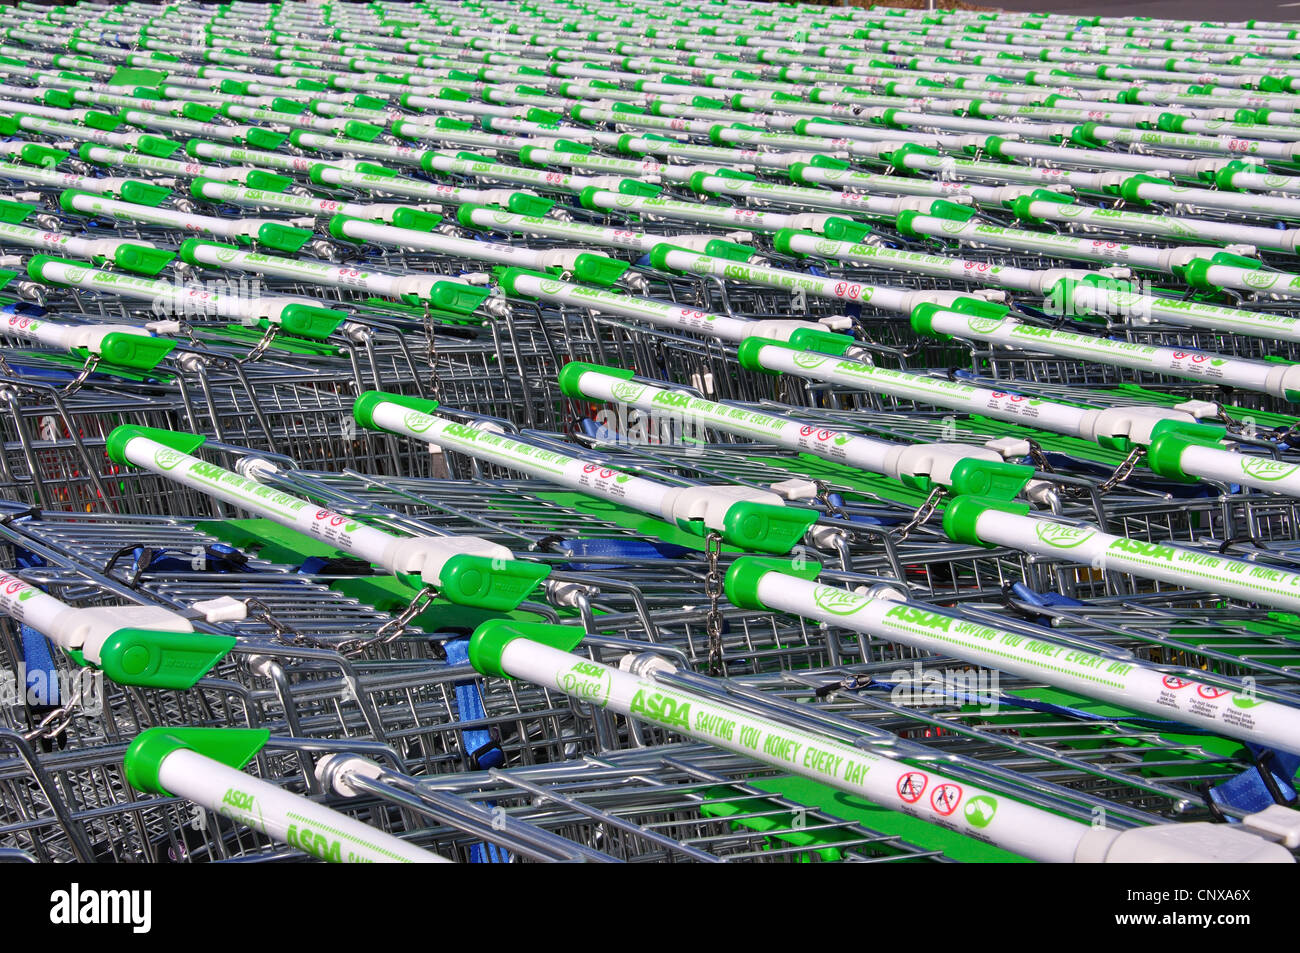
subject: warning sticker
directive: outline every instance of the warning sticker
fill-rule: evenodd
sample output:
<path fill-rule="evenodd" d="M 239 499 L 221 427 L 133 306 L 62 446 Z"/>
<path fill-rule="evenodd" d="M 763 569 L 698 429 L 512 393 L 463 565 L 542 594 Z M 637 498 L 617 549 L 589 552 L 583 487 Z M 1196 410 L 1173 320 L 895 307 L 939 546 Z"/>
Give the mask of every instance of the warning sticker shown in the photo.
<path fill-rule="evenodd" d="M 1165 676 L 1162 681 L 1165 687 L 1172 690 L 1178 690 L 1186 687 L 1192 684 L 1190 681 L 1176 676 Z"/>
<path fill-rule="evenodd" d="M 1230 694 L 1230 690 L 1206 685 L 1197 685 L 1197 695 L 1208 700 L 1215 700 Z"/>
<path fill-rule="evenodd" d="M 928 777 L 921 772 L 908 772 L 899 778 L 897 785 L 897 790 L 900 798 L 907 803 L 915 803 L 919 801 L 928 783 Z"/>
<path fill-rule="evenodd" d="M 949 816 L 955 811 L 962 798 L 962 789 L 956 784 L 946 783 L 934 788 L 930 798 L 931 805 L 935 812 L 944 816 Z"/>

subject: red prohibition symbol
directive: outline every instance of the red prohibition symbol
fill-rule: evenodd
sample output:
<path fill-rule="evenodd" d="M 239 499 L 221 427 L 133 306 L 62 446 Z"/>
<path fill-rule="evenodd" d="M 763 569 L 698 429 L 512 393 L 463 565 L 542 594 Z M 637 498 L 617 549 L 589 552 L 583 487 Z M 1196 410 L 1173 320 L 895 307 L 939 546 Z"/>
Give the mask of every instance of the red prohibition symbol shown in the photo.
<path fill-rule="evenodd" d="M 958 785 L 947 783 L 934 788 L 930 799 L 932 808 L 940 815 L 949 816 L 955 811 L 962 797 L 962 790 Z"/>
<path fill-rule="evenodd" d="M 900 777 L 896 785 L 899 796 L 905 803 L 915 803 L 919 801 L 928 783 L 928 777 L 921 772 L 908 772 Z"/>

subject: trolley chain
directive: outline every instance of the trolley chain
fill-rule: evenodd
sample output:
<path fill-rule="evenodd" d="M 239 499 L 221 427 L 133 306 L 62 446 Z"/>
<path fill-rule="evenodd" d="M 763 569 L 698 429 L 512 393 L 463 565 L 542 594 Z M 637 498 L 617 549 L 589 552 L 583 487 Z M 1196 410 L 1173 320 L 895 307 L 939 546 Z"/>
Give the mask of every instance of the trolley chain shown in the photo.
<path fill-rule="evenodd" d="M 292 627 L 274 617 L 268 606 L 256 599 L 244 600 L 247 611 L 247 619 L 264 623 L 271 629 L 274 640 L 280 644 L 295 647 L 304 647 L 334 650 L 335 646 L 301 633 Z"/>
<path fill-rule="evenodd" d="M 98 353 L 89 354 L 83 367 L 75 378 L 58 390 L 59 397 L 68 397 L 74 395 L 85 383 L 101 362 L 102 358 Z M 14 386 L 22 390 L 32 390 L 20 383 L 21 379 L 4 357 L 0 354 L 0 372 L 15 382 Z"/>
<path fill-rule="evenodd" d="M 372 638 L 347 643 L 337 649 L 347 657 L 355 657 L 372 646 L 391 643 L 404 635 L 407 631 L 412 620 L 426 609 L 438 594 L 438 589 L 431 585 L 425 585 L 420 590 L 402 611 L 381 626 Z"/>
<path fill-rule="evenodd" d="M 270 324 L 261 339 L 247 355 L 236 360 L 236 364 L 245 364 L 254 362 L 260 359 L 266 352 L 279 333 L 281 327 L 277 324 Z"/>
<path fill-rule="evenodd" d="M 423 329 L 426 336 L 426 358 L 430 371 L 430 382 L 429 389 L 432 399 L 440 400 L 440 385 L 437 367 L 438 353 L 430 306 L 427 300 L 424 305 L 423 320 Z"/>
<path fill-rule="evenodd" d="M 1137 464 L 1146 454 L 1146 448 L 1139 446 L 1133 449 L 1109 477 L 1096 487 L 1097 493 L 1105 493 L 1123 483 L 1131 475 Z"/>
<path fill-rule="evenodd" d="M 35 742 L 48 739 L 52 740 L 64 733 L 81 710 L 81 705 L 84 698 L 87 679 L 76 678 L 76 692 L 71 699 L 50 711 L 30 730 L 22 735 L 27 742 Z"/>
<path fill-rule="evenodd" d="M 830 486 L 823 481 L 817 480 L 814 484 L 816 495 L 815 500 L 822 505 L 827 515 L 838 518 L 848 520 L 849 516 L 841 506 L 832 502 L 830 498 Z"/>
<path fill-rule="evenodd" d="M 908 538 L 911 532 L 928 521 L 935 511 L 945 493 L 944 487 L 936 487 L 916 511 L 907 523 L 893 531 L 895 542 L 903 542 Z"/>
<path fill-rule="evenodd" d="M 1055 469 L 1048 459 L 1041 445 L 1036 441 L 1028 438 L 1027 442 L 1029 446 L 1029 456 L 1035 468 L 1042 472 L 1049 473 L 1055 472 Z"/>
<path fill-rule="evenodd" d="M 706 539 L 706 555 L 708 562 L 708 571 L 706 577 L 706 595 L 709 600 L 709 607 L 706 619 L 706 630 L 708 637 L 708 672 L 710 676 L 720 676 L 724 674 L 722 631 L 722 618 L 719 604 L 722 593 L 722 575 L 719 568 L 719 563 L 722 547 L 722 535 L 713 531 Z"/>

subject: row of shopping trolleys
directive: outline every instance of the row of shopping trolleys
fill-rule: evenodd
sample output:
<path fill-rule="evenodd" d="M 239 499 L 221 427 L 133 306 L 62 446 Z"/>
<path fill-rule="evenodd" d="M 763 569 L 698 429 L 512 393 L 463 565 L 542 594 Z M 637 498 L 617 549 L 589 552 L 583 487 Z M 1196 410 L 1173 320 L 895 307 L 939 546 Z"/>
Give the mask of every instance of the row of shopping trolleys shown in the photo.
<path fill-rule="evenodd" d="M 27 698 L 8 712 L 0 788 L 6 856 L 43 860 L 528 860 L 1291 859 L 1297 719 L 1294 417 L 1293 341 L 1294 193 L 1288 29 L 1257 23 L 1234 35 L 1151 22 L 1084 27 L 1090 45 L 1138 29 L 1151 47 L 1191 51 L 1203 89 L 1168 86 L 1186 61 L 1103 66 L 1092 79 L 1019 67 L 1080 30 L 1046 17 L 1027 27 L 960 14 L 879 24 L 863 11 L 769 22 L 770 8 L 740 4 L 707 31 L 675 13 L 592 4 L 590 34 L 526 10 L 539 34 L 456 4 L 301 12 L 239 6 L 160 19 L 148 6 L 8 11 L 4 60 L 6 310 L 4 536 L 14 562 L 0 586 L 8 660 L 23 659 Z M 807 44 L 819 32 L 886 58 Z"/>

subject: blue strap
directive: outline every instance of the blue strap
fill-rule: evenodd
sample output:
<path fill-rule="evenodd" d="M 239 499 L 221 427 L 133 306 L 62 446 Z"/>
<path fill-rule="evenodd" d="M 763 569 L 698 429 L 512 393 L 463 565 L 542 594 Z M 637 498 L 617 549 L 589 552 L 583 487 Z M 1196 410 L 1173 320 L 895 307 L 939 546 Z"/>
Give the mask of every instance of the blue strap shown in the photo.
<path fill-rule="evenodd" d="M 589 417 L 583 417 L 579 423 L 584 435 L 609 442 L 620 443 L 626 443 L 625 439 L 622 435 Z"/>
<path fill-rule="evenodd" d="M 60 704 L 58 679 L 54 661 L 47 638 L 41 633 L 24 624 L 19 627 L 25 666 L 26 697 L 31 703 L 41 706 L 56 706 Z"/>
<path fill-rule="evenodd" d="M 1008 588 L 1009 593 L 1021 601 L 1040 607 L 1065 606 L 1083 606 L 1085 603 L 1052 591 L 1041 593 L 1028 587 L 1022 583 L 1012 583 Z M 1046 615 L 1027 616 L 1030 623 L 1042 628 L 1051 629 L 1051 619 Z"/>
<path fill-rule="evenodd" d="M 500 747 L 486 748 L 493 740 L 490 731 L 482 729 L 463 729 L 461 733 L 462 751 L 468 756 L 477 751 L 476 768 L 483 769 L 497 767 L 504 763 L 504 755 Z M 487 717 L 480 692 L 478 677 L 469 680 L 456 683 L 454 687 L 457 711 L 457 721 L 481 721 Z M 470 863 L 509 863 L 509 853 L 494 845 L 480 843 L 470 846 Z M 444 643 L 448 665 L 468 667 L 468 639 L 453 639 Z M 494 806 L 490 801 L 488 806 Z"/>
<path fill-rule="evenodd" d="M 477 677 L 456 683 L 455 691 L 458 714 L 458 721 L 481 721 L 486 719 L 486 710 L 483 704 L 479 688 L 479 681 Z M 491 733 L 485 729 L 462 730 L 462 747 L 467 756 L 487 746 L 492 740 Z M 468 639 L 453 639 L 444 643 L 448 665 L 468 667 Z M 499 766 L 504 760 L 501 751 L 497 748 L 478 756 L 478 767 L 485 769 Z"/>
<path fill-rule="evenodd" d="M 1062 715 L 1088 722 L 1118 722 L 1191 735 L 1206 734 L 1211 732 L 1178 722 L 1144 716 L 1120 714 L 1107 715 L 1090 712 L 1068 706 L 1002 694 L 994 695 L 955 691 L 944 687 L 945 696 L 964 704 L 975 704 L 988 707 L 995 701 L 999 707 L 1015 708 L 1055 715 Z M 892 691 L 901 684 L 873 678 L 870 684 L 858 690 L 870 690 L 877 689 Z"/>
<path fill-rule="evenodd" d="M 1214 803 L 1249 813 L 1254 813 L 1263 810 L 1277 802 L 1261 772 L 1267 770 L 1284 801 L 1291 802 L 1297 797 L 1295 779 L 1300 767 L 1300 755 L 1286 753 L 1246 742 L 1246 746 L 1264 767 L 1252 766 L 1234 778 L 1211 788 L 1209 794 Z M 1229 823 L 1239 822 L 1237 818 L 1228 816 Z"/>
<path fill-rule="evenodd" d="M 304 560 L 297 570 L 298 574 L 311 575 L 323 574 L 332 575 L 364 576 L 374 574 L 368 562 L 350 557 L 328 556 L 313 556 Z"/>
<path fill-rule="evenodd" d="M 880 517 L 861 514 L 839 514 L 834 518 L 846 518 L 851 522 L 860 523 L 868 525 L 898 525 L 904 521 L 900 518 Z M 844 496 L 838 492 L 827 492 L 826 499 L 831 507 L 837 508 L 842 511 L 846 504 Z"/>
<path fill-rule="evenodd" d="M 195 565 L 201 554 L 173 549 L 160 549 L 152 551 L 147 563 L 139 565 L 145 554 L 145 547 L 137 547 L 133 552 L 133 558 L 140 571 L 153 570 L 168 572 L 209 572 L 224 573 L 234 571 L 249 571 L 245 565 L 246 559 L 240 551 L 224 543 L 215 543 L 207 546 L 201 556 L 203 562 L 201 568 Z"/>
<path fill-rule="evenodd" d="M 631 561 L 625 564 L 601 563 L 588 563 L 574 560 L 564 564 L 564 569 L 575 572 L 632 568 L 645 560 L 678 559 L 692 555 L 695 551 L 680 545 L 651 540 L 592 537 L 559 540 L 559 546 L 574 556 L 611 557 L 628 557 Z"/>
<path fill-rule="evenodd" d="M 0 306 L 0 314 L 10 315 L 14 314 L 31 317 L 41 317 L 48 313 L 44 307 L 28 302 L 12 302 Z"/>
<path fill-rule="evenodd" d="M 1033 605 L 1045 607 L 1064 606 L 1081 606 L 1085 604 L 1076 599 L 1050 591 L 1042 593 L 1033 590 L 1021 583 L 1017 582 L 1011 585 L 1011 591 L 1020 599 Z"/>

